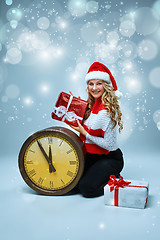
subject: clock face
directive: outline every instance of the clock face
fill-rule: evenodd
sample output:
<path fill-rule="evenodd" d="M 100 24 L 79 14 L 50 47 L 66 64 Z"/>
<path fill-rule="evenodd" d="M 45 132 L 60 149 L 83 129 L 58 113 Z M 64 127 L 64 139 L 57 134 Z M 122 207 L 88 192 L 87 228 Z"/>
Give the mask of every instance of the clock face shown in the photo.
<path fill-rule="evenodd" d="M 76 184 L 73 182 L 78 180 L 77 177 L 80 173 L 80 161 L 78 152 L 76 148 L 72 142 L 63 135 L 59 135 L 52 133 L 43 133 L 27 141 L 22 148 L 21 153 L 19 157 L 19 162 L 21 174 L 28 185 L 39 192 L 44 194 L 55 195 L 59 195 L 66 192 Z M 81 171 L 82 174 L 82 168 Z"/>

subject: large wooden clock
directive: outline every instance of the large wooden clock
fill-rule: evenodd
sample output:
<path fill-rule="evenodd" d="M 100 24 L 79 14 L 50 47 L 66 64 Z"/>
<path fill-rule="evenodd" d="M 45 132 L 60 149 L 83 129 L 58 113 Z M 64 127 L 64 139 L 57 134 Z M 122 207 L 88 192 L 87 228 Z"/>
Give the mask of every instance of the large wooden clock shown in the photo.
<path fill-rule="evenodd" d="M 24 180 L 31 188 L 39 193 L 47 195 L 62 195 L 66 193 L 75 187 L 79 180 L 82 175 L 84 167 L 84 162 L 83 143 L 79 137 L 72 131 L 66 128 L 62 127 L 53 127 L 51 128 L 45 129 L 37 132 L 30 136 L 24 143 L 20 151 L 19 156 L 19 166 L 20 172 Z"/>

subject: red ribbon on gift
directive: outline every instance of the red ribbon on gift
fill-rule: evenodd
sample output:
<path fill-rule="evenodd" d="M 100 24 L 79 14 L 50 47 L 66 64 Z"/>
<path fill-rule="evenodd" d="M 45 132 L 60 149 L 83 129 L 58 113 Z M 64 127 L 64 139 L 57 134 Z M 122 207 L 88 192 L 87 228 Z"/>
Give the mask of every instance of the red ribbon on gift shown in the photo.
<path fill-rule="evenodd" d="M 124 187 L 129 185 L 131 182 L 124 181 L 122 176 L 119 176 L 121 177 L 117 180 L 115 175 L 111 175 L 110 178 L 109 182 L 108 180 L 108 184 L 110 187 L 110 191 L 111 193 L 114 189 L 115 190 L 114 195 L 114 205 L 117 206 L 118 206 L 118 191 L 119 187 L 124 188 Z"/>
<path fill-rule="evenodd" d="M 147 190 L 147 196 L 145 206 L 146 206 L 148 198 L 148 188 L 145 186 L 139 186 L 133 185 L 129 185 L 131 182 L 124 181 L 122 176 L 119 176 L 121 177 L 117 180 L 115 175 L 110 175 L 110 181 L 109 179 L 108 184 L 110 187 L 110 191 L 111 193 L 114 189 L 114 206 L 118 206 L 118 190 L 120 186 L 122 188 L 127 187 L 131 187 L 146 188 Z"/>

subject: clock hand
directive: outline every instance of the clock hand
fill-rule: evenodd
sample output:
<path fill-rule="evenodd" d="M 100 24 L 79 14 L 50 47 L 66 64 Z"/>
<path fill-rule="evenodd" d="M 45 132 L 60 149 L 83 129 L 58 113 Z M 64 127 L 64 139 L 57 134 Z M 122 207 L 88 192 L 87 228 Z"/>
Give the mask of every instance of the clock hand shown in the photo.
<path fill-rule="evenodd" d="M 42 145 L 38 140 L 37 142 L 39 147 L 42 153 L 47 161 L 49 165 L 49 171 L 52 172 L 52 171 L 55 172 L 56 170 L 52 164 L 52 163 L 49 158 L 44 149 L 42 146 Z"/>
<path fill-rule="evenodd" d="M 52 165 L 53 167 L 52 162 L 52 154 L 51 145 L 49 145 L 49 161 L 50 159 L 49 168 L 50 172 L 52 172 Z"/>

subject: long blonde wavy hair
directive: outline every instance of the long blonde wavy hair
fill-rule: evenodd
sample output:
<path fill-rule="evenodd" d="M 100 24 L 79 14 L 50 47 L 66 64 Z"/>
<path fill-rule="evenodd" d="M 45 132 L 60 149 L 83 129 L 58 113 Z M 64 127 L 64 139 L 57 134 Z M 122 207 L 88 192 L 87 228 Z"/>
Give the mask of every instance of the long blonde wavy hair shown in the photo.
<path fill-rule="evenodd" d="M 113 130 L 118 123 L 120 133 L 123 128 L 123 123 L 121 119 L 122 115 L 122 113 L 120 109 L 119 102 L 118 104 L 117 96 L 115 95 L 113 87 L 109 85 L 109 84 L 104 81 L 101 82 L 103 82 L 104 92 L 102 95 L 102 102 L 106 109 L 108 114 L 109 114 L 113 123 L 113 128 L 112 128 Z M 94 100 L 94 99 L 90 93 L 89 94 L 88 87 L 87 86 L 88 100 L 88 105 L 87 109 L 85 113 L 84 120 L 86 120 L 89 116 L 91 113 L 92 108 Z M 117 112 L 117 116 L 116 114 Z"/>

